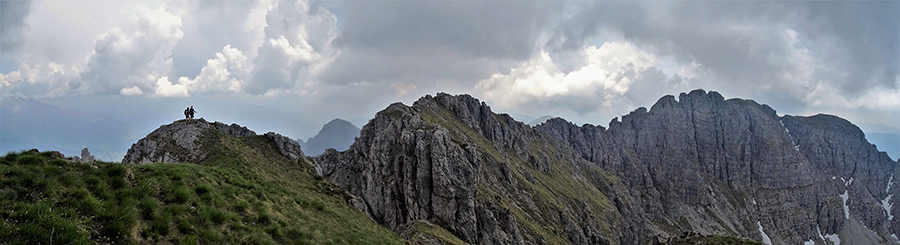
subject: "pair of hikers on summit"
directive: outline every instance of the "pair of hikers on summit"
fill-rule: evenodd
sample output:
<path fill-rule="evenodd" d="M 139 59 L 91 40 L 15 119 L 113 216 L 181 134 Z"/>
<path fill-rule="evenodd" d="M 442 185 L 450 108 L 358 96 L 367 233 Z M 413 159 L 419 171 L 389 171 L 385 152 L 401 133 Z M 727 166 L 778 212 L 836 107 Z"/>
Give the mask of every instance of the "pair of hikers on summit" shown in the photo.
<path fill-rule="evenodd" d="M 197 112 L 193 109 L 193 106 L 189 106 L 191 107 L 186 108 L 184 112 L 185 118 L 189 121 L 190 121 L 194 118 L 194 114 Z"/>

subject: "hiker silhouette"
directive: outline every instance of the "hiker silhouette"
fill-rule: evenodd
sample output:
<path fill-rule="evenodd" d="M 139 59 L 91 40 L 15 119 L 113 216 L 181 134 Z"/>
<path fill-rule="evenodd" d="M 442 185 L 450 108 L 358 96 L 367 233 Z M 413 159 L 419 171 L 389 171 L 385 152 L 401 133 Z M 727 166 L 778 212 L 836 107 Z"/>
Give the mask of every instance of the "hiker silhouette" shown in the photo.
<path fill-rule="evenodd" d="M 189 110 L 189 114 L 191 121 L 194 118 L 194 114 L 197 113 L 194 109 L 193 106 L 190 106 Z"/>

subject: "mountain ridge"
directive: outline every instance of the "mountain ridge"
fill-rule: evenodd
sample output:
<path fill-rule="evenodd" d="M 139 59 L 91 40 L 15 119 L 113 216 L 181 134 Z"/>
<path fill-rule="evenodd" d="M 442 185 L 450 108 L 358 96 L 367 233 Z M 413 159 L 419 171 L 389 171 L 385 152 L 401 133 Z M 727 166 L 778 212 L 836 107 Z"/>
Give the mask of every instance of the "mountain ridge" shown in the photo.
<path fill-rule="evenodd" d="M 472 243 L 538 243 L 550 241 L 584 244 L 608 243 L 631 244 L 665 240 L 687 231 L 707 235 L 724 234 L 762 241 L 765 236 L 775 243 L 825 243 L 825 235 L 878 243 L 890 241 L 900 227 L 887 217 L 895 211 L 888 208 L 896 188 L 884 188 L 897 163 L 860 137 L 861 131 L 845 120 L 832 120 L 833 116 L 779 117 L 770 106 L 743 99 L 726 99 L 718 92 L 695 91 L 662 97 L 648 110 L 643 107 L 610 122 L 609 129 L 594 125 L 576 126 L 562 119 L 554 119 L 533 128 L 502 114 L 494 114 L 486 104 L 468 95 L 429 94 L 409 106 L 397 103 L 380 112 L 362 130 L 360 137 L 347 152 L 329 151 L 315 159 L 317 172 L 361 198 L 364 203 L 356 206 L 395 232 L 407 222 L 423 220 L 440 225 L 464 241 Z M 561 168 L 577 182 L 582 181 L 584 190 L 596 189 L 603 200 L 587 212 L 572 211 L 576 206 L 561 204 L 527 207 L 538 199 L 523 199 L 515 195 L 542 195 L 540 191 L 519 184 L 525 182 L 548 188 Z M 456 193 L 453 200 L 469 210 L 485 210 L 483 217 L 505 217 L 502 223 L 493 219 L 455 220 L 441 216 L 431 199 L 445 198 L 444 189 Z M 864 155 L 829 165 L 821 165 L 820 140 L 824 136 L 830 142 L 844 142 L 845 147 L 860 150 L 836 151 L 847 156 Z M 555 212 L 564 213 L 559 219 L 542 220 L 561 225 L 550 230 L 568 230 L 561 236 L 532 226 L 535 217 Z M 866 172 L 834 171 L 833 166 L 849 164 Z M 492 172 L 504 182 L 477 177 Z M 840 133 L 822 134 L 824 126 L 833 126 Z M 430 186 L 435 192 L 416 191 L 420 185 Z M 787 222 L 778 218 L 783 211 L 792 214 Z M 570 200 L 563 196 L 541 196 L 552 200 Z M 581 215 L 603 213 L 604 220 Z M 493 231 L 499 234 L 483 235 L 479 230 Z M 494 202 L 477 202 L 489 195 Z M 490 240 L 489 236 L 510 238 L 506 240 Z M 619 226 L 616 232 L 604 227 Z M 492 209 L 489 203 L 502 204 Z M 378 144 L 392 145 L 386 149 Z"/>

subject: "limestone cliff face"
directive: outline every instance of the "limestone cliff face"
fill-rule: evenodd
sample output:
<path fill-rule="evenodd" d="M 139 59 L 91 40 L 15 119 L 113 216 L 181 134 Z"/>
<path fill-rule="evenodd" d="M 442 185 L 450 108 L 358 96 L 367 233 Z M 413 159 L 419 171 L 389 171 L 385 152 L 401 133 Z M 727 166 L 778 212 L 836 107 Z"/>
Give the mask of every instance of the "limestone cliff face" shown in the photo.
<path fill-rule="evenodd" d="M 891 186 L 896 163 L 867 143 L 860 130 L 845 120 L 823 115 L 808 117 L 778 116 L 773 109 L 749 100 L 724 99 L 719 93 L 699 90 L 662 98 L 648 110 L 644 107 L 611 122 L 609 129 L 591 125 L 578 126 L 561 119 L 552 119 L 533 128 L 504 115 L 493 114 L 488 106 L 467 95 L 453 96 L 442 94 L 424 97 L 411 106 L 392 104 L 362 128 L 360 138 L 345 152 L 328 151 L 316 159 L 317 171 L 328 180 L 338 184 L 356 196 L 355 204 L 378 222 L 401 234 L 418 221 L 427 221 L 470 243 L 497 244 L 521 243 L 642 244 L 689 232 L 743 237 L 764 242 L 764 236 L 775 244 L 830 244 L 833 238 L 865 244 L 893 242 L 899 227 L 893 219 L 892 197 L 900 188 Z"/>
<path fill-rule="evenodd" d="M 434 97 L 426 96 L 410 107 L 397 103 L 380 112 L 362 130 L 359 138 L 346 152 L 328 151 L 316 158 L 317 171 L 325 178 L 343 187 L 359 199 L 357 206 L 367 212 L 373 219 L 398 233 L 406 233 L 418 221 L 426 221 L 441 227 L 466 242 L 485 244 L 533 244 L 574 242 L 584 244 L 616 244 L 628 239 L 643 240 L 635 225 L 626 222 L 616 205 L 632 205 L 627 199 L 612 201 L 603 193 L 625 193 L 617 179 L 565 148 L 556 148 L 559 142 L 537 133 L 528 126 L 505 115 L 493 114 L 488 106 L 469 96 L 454 96 L 440 94 Z"/>
<path fill-rule="evenodd" d="M 237 124 L 226 125 L 220 122 L 209 122 L 201 118 L 192 121 L 180 120 L 167 125 L 163 125 L 132 145 L 121 162 L 126 163 L 173 162 L 200 163 L 208 157 L 208 153 L 203 150 L 204 139 L 213 133 L 221 133 L 236 137 L 255 136 L 255 132 Z M 297 142 L 289 138 L 273 132 L 268 132 L 264 136 L 274 141 L 280 153 L 290 159 L 295 160 L 305 157 Z"/>

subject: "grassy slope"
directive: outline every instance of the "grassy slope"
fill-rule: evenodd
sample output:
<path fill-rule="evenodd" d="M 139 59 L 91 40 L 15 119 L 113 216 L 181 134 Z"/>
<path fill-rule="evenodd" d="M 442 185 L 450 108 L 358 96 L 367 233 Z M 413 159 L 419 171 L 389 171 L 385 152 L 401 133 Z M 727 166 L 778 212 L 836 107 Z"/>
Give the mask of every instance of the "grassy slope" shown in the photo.
<path fill-rule="evenodd" d="M 50 153 L 8 153 L 0 162 L 0 240 L 10 244 L 44 243 L 79 244 L 107 243 L 126 244 L 144 243 L 163 244 L 207 244 L 211 242 L 251 244 L 403 244 L 399 237 L 373 222 L 362 213 L 345 204 L 346 192 L 315 175 L 308 163 L 295 163 L 281 156 L 270 141 L 262 136 L 235 138 L 213 130 L 205 132 L 204 143 L 211 158 L 201 164 L 150 164 L 138 165 L 96 162 L 96 168 L 89 164 L 74 163 L 52 158 Z"/>

